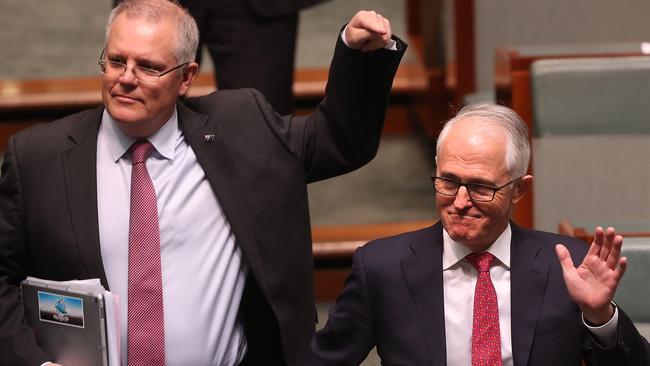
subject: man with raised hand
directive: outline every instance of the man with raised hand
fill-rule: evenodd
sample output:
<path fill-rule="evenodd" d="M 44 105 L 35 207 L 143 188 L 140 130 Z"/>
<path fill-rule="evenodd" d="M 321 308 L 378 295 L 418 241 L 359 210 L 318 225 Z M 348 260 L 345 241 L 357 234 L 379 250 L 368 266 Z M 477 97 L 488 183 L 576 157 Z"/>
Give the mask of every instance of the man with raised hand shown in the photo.
<path fill-rule="evenodd" d="M 521 228 L 510 219 L 513 208 L 526 192 L 534 178 L 527 173 L 530 156 L 527 128 L 515 111 L 502 106 L 481 104 L 464 108 L 443 127 L 436 148 L 436 170 L 432 177 L 439 222 L 428 228 L 370 242 L 356 251 L 351 272 L 324 328 L 314 336 L 307 365 L 358 365 L 375 345 L 383 365 L 517 366 L 532 365 L 579 365 L 582 359 L 589 365 L 649 365 L 650 347 L 627 316 L 611 301 L 625 270 L 628 260 L 620 257 L 623 238 L 612 229 L 596 228 L 594 241 L 589 247 L 575 238 Z M 582 263 L 575 269 L 571 258 Z"/>

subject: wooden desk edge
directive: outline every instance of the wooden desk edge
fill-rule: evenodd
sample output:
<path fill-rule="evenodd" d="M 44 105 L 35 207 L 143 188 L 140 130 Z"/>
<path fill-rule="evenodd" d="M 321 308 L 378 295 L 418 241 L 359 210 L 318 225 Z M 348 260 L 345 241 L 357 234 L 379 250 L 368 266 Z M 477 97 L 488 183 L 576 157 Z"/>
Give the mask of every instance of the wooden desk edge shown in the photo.
<path fill-rule="evenodd" d="M 32 109 L 46 109 L 50 108 L 71 109 L 83 109 L 101 104 L 101 81 L 96 77 L 84 77 L 75 79 L 51 79 L 22 81 L 18 80 L 8 80 L 0 81 L 0 111 L 11 112 Z M 397 94 L 414 94 L 425 93 L 429 88 L 428 71 L 420 64 L 401 64 L 394 79 L 392 93 Z M 315 68 L 313 69 L 301 69 L 296 71 L 293 89 L 296 98 L 323 98 L 328 74 L 328 68 Z M 198 75 L 188 93 L 189 96 L 199 96 L 208 94 L 216 90 L 213 81 L 213 73 L 203 73 Z"/>

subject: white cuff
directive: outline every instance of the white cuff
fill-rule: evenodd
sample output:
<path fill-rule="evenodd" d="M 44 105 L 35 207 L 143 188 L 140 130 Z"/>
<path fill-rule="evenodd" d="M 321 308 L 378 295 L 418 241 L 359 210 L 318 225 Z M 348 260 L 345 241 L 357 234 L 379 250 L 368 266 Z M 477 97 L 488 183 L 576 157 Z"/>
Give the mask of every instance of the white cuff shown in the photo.
<path fill-rule="evenodd" d="M 602 325 L 598 326 L 592 326 L 587 323 L 584 317 L 584 314 L 582 314 L 582 320 L 585 325 L 588 329 L 595 337 L 601 347 L 606 348 L 612 347 L 616 345 L 617 330 L 618 320 L 618 308 L 615 303 L 611 302 L 614 307 L 614 313 L 612 317 L 609 321 Z"/>
<path fill-rule="evenodd" d="M 393 39 L 391 38 L 388 42 L 383 48 L 388 50 L 397 51 L 397 42 Z M 347 23 L 341 34 L 341 38 L 343 42 L 346 46 L 350 47 L 347 41 L 346 36 L 346 31 L 348 26 Z"/>

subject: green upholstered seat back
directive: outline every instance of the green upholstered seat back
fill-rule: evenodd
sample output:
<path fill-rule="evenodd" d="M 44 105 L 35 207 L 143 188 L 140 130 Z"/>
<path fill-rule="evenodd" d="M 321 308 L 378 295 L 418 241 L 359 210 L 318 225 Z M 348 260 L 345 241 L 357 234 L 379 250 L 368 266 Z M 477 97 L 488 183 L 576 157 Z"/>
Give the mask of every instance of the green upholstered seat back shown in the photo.
<path fill-rule="evenodd" d="M 624 238 L 624 242 L 622 251 L 622 255 L 628 257 L 628 267 L 615 296 L 615 300 L 620 307 L 629 315 L 634 322 L 641 322 L 650 323 L 650 237 L 637 237 L 635 238 Z"/>
<path fill-rule="evenodd" d="M 650 220 L 650 57 L 613 57 L 605 58 L 541 60 L 534 63 L 531 74 L 533 118 L 533 168 L 534 224 L 536 228 L 555 232 L 560 219 L 568 218 L 575 222 L 597 222 L 602 223 Z"/>
<path fill-rule="evenodd" d="M 535 136 L 566 135 L 638 134 L 650 134 L 650 57 L 613 57 L 607 58 L 563 59 L 539 60 L 532 65 L 531 76 Z"/>

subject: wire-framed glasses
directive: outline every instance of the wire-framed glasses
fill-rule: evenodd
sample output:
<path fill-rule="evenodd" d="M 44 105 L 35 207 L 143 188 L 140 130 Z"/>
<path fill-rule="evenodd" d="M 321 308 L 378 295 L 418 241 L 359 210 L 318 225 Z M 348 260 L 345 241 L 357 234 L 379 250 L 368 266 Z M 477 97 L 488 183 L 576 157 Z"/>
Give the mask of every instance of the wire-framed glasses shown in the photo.
<path fill-rule="evenodd" d="M 155 69 L 137 65 L 132 67 L 132 71 L 136 80 L 145 83 L 153 84 L 158 82 L 160 78 L 176 70 L 189 64 L 188 62 L 185 62 L 166 70 L 161 71 Z M 126 63 L 119 61 L 105 59 L 105 49 L 103 49 L 98 62 L 101 71 L 104 75 L 118 78 L 126 72 L 127 67 Z"/>

